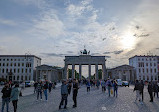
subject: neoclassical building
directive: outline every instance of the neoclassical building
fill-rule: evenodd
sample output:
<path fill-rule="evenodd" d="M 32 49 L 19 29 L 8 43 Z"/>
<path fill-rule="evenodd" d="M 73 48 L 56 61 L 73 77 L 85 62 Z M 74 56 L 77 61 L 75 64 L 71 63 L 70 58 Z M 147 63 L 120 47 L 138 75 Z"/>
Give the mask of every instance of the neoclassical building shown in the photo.
<path fill-rule="evenodd" d="M 107 71 L 108 77 L 112 79 L 114 78 L 117 79 L 122 79 L 122 81 L 135 81 L 136 77 L 136 73 L 134 67 L 127 65 L 122 65 L 115 68 L 109 69 L 107 69 Z"/>
<path fill-rule="evenodd" d="M 83 50 L 85 51 L 81 51 L 81 55 L 77 56 L 65 56 L 65 61 L 64 59 L 65 64 L 64 71 L 64 76 L 67 80 L 68 78 L 68 65 L 71 65 L 72 67 L 72 79 L 75 78 L 75 66 L 79 66 L 79 78 L 82 79 L 82 65 L 88 65 L 88 76 L 90 80 L 91 76 L 91 65 L 95 65 L 95 79 L 98 79 L 98 65 L 102 65 L 102 79 L 106 78 L 106 66 L 105 62 L 106 62 L 105 56 L 91 56 L 90 54 L 90 50 L 88 53 L 86 49 Z"/>
<path fill-rule="evenodd" d="M 24 55 L 0 55 L 0 78 L 3 78 L 8 80 L 9 81 L 21 81 L 36 80 L 34 79 L 36 68 L 37 66 L 41 65 L 41 58 L 37 57 L 38 56 L 27 54 L 27 53 Z"/>
<path fill-rule="evenodd" d="M 51 82 L 61 80 L 63 77 L 62 78 L 63 74 L 63 68 L 59 67 L 55 67 L 47 65 L 42 65 L 37 67 L 36 68 L 36 78 L 35 76 L 37 82 L 40 78 L 40 80 L 45 80 L 45 79 L 49 81 L 53 81 Z"/>

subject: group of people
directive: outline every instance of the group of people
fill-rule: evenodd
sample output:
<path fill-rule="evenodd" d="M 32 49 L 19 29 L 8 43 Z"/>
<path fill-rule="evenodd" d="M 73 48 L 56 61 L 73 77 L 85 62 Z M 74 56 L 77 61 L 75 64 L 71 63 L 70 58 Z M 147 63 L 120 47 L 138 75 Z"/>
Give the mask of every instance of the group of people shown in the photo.
<path fill-rule="evenodd" d="M 144 84 L 143 80 L 138 81 L 140 80 L 136 80 L 135 84 L 134 91 L 136 91 L 136 100 L 135 101 L 139 100 L 140 103 L 143 104 L 144 96 Z M 158 97 L 159 87 L 157 82 L 149 82 L 148 85 L 147 90 L 148 88 L 148 92 L 150 96 L 150 102 L 153 102 L 153 96 L 154 98 L 156 94 L 158 99 Z"/>
<path fill-rule="evenodd" d="M 9 85 L 9 83 L 5 83 L 5 85 L 2 90 L 1 93 L 2 91 L 2 107 L 1 112 L 4 112 L 4 107 L 6 104 L 6 108 L 7 112 L 9 112 L 9 104 L 11 100 L 14 108 L 14 112 L 18 111 L 17 110 L 17 105 L 19 97 L 20 92 L 19 85 L 20 84 L 16 84 L 12 86 L 12 89 Z"/>
<path fill-rule="evenodd" d="M 62 81 L 61 90 L 61 101 L 59 107 L 60 110 L 61 108 L 61 106 L 64 105 L 64 109 L 68 108 L 67 107 L 67 99 L 69 94 L 70 96 L 71 88 L 73 89 L 73 101 L 74 103 L 73 108 L 77 107 L 77 97 L 79 86 L 78 87 L 79 84 L 77 80 L 75 79 L 71 80 L 70 81 L 68 80 L 64 80 Z M 64 103 L 65 100 L 65 105 Z"/>
<path fill-rule="evenodd" d="M 88 80 L 86 81 L 87 91 L 88 92 L 89 92 L 91 87 L 92 87 L 92 84 L 94 86 L 93 82 L 95 82 L 96 88 L 97 86 L 98 90 L 101 83 L 102 91 L 103 92 L 105 92 L 107 88 L 108 90 L 109 98 L 112 92 L 114 94 L 114 98 L 116 96 L 117 98 L 118 92 L 118 84 L 116 80 L 115 79 L 111 80 L 109 78 L 106 80 L 101 80 L 103 81 L 95 80 L 97 81 Z"/>

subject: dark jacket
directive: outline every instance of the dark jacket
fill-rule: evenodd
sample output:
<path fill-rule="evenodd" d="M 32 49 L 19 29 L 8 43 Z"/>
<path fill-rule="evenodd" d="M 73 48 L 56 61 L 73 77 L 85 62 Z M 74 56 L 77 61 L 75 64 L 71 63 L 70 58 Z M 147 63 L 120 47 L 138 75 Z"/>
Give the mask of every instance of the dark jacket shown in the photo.
<path fill-rule="evenodd" d="M 42 91 L 42 84 L 40 83 L 37 84 L 37 89 L 38 91 Z"/>
<path fill-rule="evenodd" d="M 158 92 L 158 85 L 156 84 L 154 84 L 153 87 L 154 92 Z"/>
<path fill-rule="evenodd" d="M 77 96 L 78 90 L 78 83 L 73 83 L 73 94 Z"/>
<path fill-rule="evenodd" d="M 68 85 L 64 84 L 62 84 L 61 87 L 61 95 L 68 94 Z"/>
<path fill-rule="evenodd" d="M 1 92 L 3 93 L 2 98 L 9 98 L 11 94 L 11 88 L 4 87 Z"/>
<path fill-rule="evenodd" d="M 151 93 L 153 92 L 153 86 L 154 85 L 150 84 L 148 86 L 148 92 Z"/>
<path fill-rule="evenodd" d="M 137 90 L 141 91 L 141 84 L 139 83 L 135 83 L 134 91 Z"/>

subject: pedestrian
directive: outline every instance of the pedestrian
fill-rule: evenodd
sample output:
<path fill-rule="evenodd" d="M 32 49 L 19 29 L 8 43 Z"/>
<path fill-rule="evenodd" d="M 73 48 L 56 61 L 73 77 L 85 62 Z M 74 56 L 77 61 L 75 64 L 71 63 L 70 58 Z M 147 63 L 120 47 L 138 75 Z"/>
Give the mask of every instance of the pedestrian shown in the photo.
<path fill-rule="evenodd" d="M 72 85 L 72 81 L 70 80 L 68 84 L 68 93 L 70 96 Z"/>
<path fill-rule="evenodd" d="M 151 82 L 149 82 L 148 87 L 148 92 L 150 96 L 150 102 L 153 102 L 153 86 Z"/>
<path fill-rule="evenodd" d="M 6 111 L 9 112 L 9 105 L 11 92 L 11 88 L 10 88 L 8 83 L 6 83 L 1 92 L 2 94 L 2 108 L 1 112 L 2 112 L 4 111 L 4 107 L 6 103 Z"/>
<path fill-rule="evenodd" d="M 97 89 L 99 89 L 100 83 L 100 81 L 98 79 L 96 83 Z"/>
<path fill-rule="evenodd" d="M 142 105 L 141 98 L 141 88 L 140 84 L 138 80 L 136 80 L 135 84 L 134 91 L 136 91 L 136 100 L 135 101 L 139 100 L 139 101 Z"/>
<path fill-rule="evenodd" d="M 90 82 L 88 79 L 86 86 L 87 86 L 87 92 L 90 92 L 90 85 L 91 87 Z"/>
<path fill-rule="evenodd" d="M 49 87 L 49 93 L 50 93 L 52 89 L 52 84 L 50 80 Z"/>
<path fill-rule="evenodd" d="M 157 99 L 158 97 L 158 86 L 156 81 L 153 86 L 154 92 L 154 98 L 156 93 L 157 95 Z"/>
<path fill-rule="evenodd" d="M 37 102 L 39 98 L 39 93 L 40 95 L 41 101 L 42 99 L 42 92 L 43 88 L 42 83 L 40 80 L 37 85 Z"/>
<path fill-rule="evenodd" d="M 106 83 L 106 84 L 108 88 L 108 92 L 110 98 L 110 93 L 112 85 L 112 83 L 108 77 L 108 79 Z"/>
<path fill-rule="evenodd" d="M 18 111 L 17 110 L 17 105 L 19 97 L 20 92 L 19 85 L 20 84 L 15 84 L 15 87 L 12 89 L 11 94 L 11 99 L 10 99 L 12 102 L 14 108 L 14 112 Z"/>
<path fill-rule="evenodd" d="M 142 79 L 140 83 L 141 89 L 142 103 L 144 99 L 144 93 L 143 95 L 144 91 L 144 83 Z"/>
<path fill-rule="evenodd" d="M 59 107 L 59 109 L 61 109 L 61 105 L 62 107 L 64 100 L 65 102 L 64 110 L 65 109 L 67 108 L 67 102 L 68 92 L 68 88 L 67 81 L 63 80 L 62 82 L 61 89 L 61 101 Z"/>
<path fill-rule="evenodd" d="M 74 103 L 73 108 L 77 107 L 77 100 L 78 88 L 78 84 L 75 78 L 73 81 L 73 99 Z"/>
<path fill-rule="evenodd" d="M 113 83 L 114 94 L 114 98 L 116 96 L 117 98 L 118 94 L 118 85 L 116 80 L 114 80 Z"/>
<path fill-rule="evenodd" d="M 105 90 L 105 81 L 103 80 L 102 82 L 101 80 L 102 92 L 105 92 L 106 88 Z"/>
<path fill-rule="evenodd" d="M 37 91 L 37 87 L 38 83 L 36 81 L 34 84 L 34 93 L 38 92 Z"/>
<path fill-rule="evenodd" d="M 45 81 L 45 83 L 43 87 L 44 94 L 45 96 L 45 100 L 48 101 L 48 93 L 47 95 L 48 87 L 48 81 Z"/>

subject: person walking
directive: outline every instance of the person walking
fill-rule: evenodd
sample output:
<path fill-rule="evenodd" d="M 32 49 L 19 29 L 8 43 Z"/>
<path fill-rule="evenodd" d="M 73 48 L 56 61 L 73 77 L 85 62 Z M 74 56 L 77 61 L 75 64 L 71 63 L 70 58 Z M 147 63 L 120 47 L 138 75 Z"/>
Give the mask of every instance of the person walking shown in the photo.
<path fill-rule="evenodd" d="M 135 101 L 139 100 L 140 102 L 141 100 L 140 93 L 139 89 L 140 91 L 140 84 L 138 80 L 136 80 L 135 84 L 134 91 L 136 91 L 136 100 Z"/>
<path fill-rule="evenodd" d="M 78 88 L 78 84 L 75 78 L 73 81 L 73 99 L 74 103 L 73 108 L 77 107 L 77 100 Z"/>
<path fill-rule="evenodd" d="M 10 99 L 12 102 L 14 108 L 14 112 L 18 111 L 17 110 L 17 105 L 19 97 L 20 92 L 19 88 L 19 84 L 15 84 L 15 87 L 12 89 L 11 94 L 11 99 Z"/>
<path fill-rule="evenodd" d="M 106 86 L 104 79 L 102 82 L 101 80 L 102 92 L 105 92 L 106 88 L 105 90 L 105 84 Z"/>
<path fill-rule="evenodd" d="M 150 102 L 153 102 L 153 86 L 151 82 L 149 82 L 148 87 L 148 92 L 150 96 Z"/>
<path fill-rule="evenodd" d="M 70 96 L 72 85 L 72 81 L 70 80 L 68 84 L 68 93 Z"/>
<path fill-rule="evenodd" d="M 45 81 L 45 83 L 43 87 L 44 94 L 45 96 L 45 100 L 48 101 L 48 93 L 47 95 L 48 87 L 48 81 Z"/>
<path fill-rule="evenodd" d="M 2 107 L 1 112 L 4 112 L 4 107 L 6 103 L 6 111 L 9 112 L 9 105 L 11 92 L 11 88 L 10 88 L 8 83 L 6 83 L 1 92 L 2 94 Z"/>
<path fill-rule="evenodd" d="M 61 109 L 61 105 L 62 107 L 64 100 L 65 102 L 64 110 L 65 109 L 67 108 L 67 102 L 68 92 L 68 88 L 67 81 L 62 80 L 64 81 L 62 81 L 61 90 L 61 101 L 59 107 L 59 109 Z"/>
<path fill-rule="evenodd" d="M 144 83 L 142 79 L 140 83 L 141 89 L 142 103 L 144 99 L 144 93 L 143 95 L 144 91 Z"/>
<path fill-rule="evenodd" d="M 157 97 L 158 99 L 158 86 L 156 81 L 153 86 L 154 92 L 154 98 L 156 93 Z"/>
<path fill-rule="evenodd" d="M 112 83 L 108 77 L 108 79 L 106 83 L 106 84 L 108 88 L 108 92 L 110 98 L 110 93 L 112 85 Z"/>
<path fill-rule="evenodd" d="M 52 84 L 50 80 L 49 87 L 49 93 L 51 93 L 52 88 Z"/>
<path fill-rule="evenodd" d="M 99 89 L 100 83 L 100 81 L 98 79 L 96 83 L 97 89 Z"/>
<path fill-rule="evenodd" d="M 87 86 L 87 92 L 90 92 L 90 85 L 91 87 L 90 82 L 88 79 L 86 86 Z"/>
<path fill-rule="evenodd" d="M 42 99 L 42 92 L 43 88 L 42 83 L 40 80 L 37 85 L 37 102 L 39 98 L 39 93 L 40 95 L 41 101 Z"/>
<path fill-rule="evenodd" d="M 114 94 L 114 98 L 116 96 L 117 98 L 118 94 L 118 85 L 116 80 L 114 80 L 113 83 Z"/>
<path fill-rule="evenodd" d="M 37 91 L 37 87 L 38 83 L 36 81 L 34 84 L 34 93 L 38 92 Z"/>

